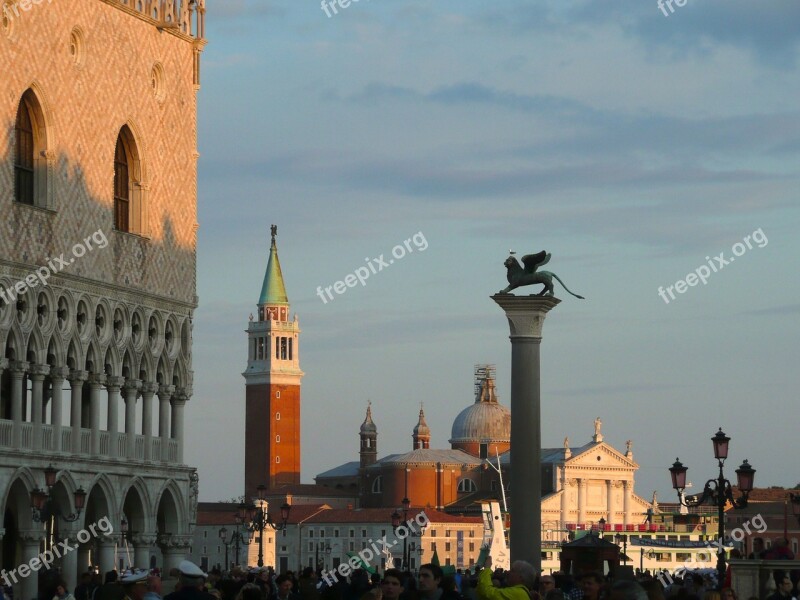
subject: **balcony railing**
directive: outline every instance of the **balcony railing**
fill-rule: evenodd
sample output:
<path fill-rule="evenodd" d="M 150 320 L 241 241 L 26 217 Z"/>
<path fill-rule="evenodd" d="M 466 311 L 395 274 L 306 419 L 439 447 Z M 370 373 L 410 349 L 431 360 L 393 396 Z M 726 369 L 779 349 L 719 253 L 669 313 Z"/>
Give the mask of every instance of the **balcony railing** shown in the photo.
<path fill-rule="evenodd" d="M 142 435 L 135 434 L 132 457 L 128 455 L 128 434 L 121 432 L 117 434 L 116 444 L 112 448 L 111 435 L 108 431 L 99 431 L 100 450 L 97 456 L 107 458 L 115 458 L 139 461 L 144 461 L 146 438 Z M 34 448 L 33 423 L 25 422 L 20 425 L 20 441 L 17 450 L 35 452 L 56 452 L 54 426 L 47 424 L 41 425 L 41 440 L 40 447 Z M 150 437 L 150 462 L 176 463 L 179 453 L 179 440 L 172 438 L 168 439 L 166 456 L 162 461 L 161 452 L 161 439 L 157 437 Z M 14 421 L 0 418 L 0 449 L 14 449 Z M 72 428 L 68 426 L 61 426 L 61 445 L 58 451 L 67 454 L 72 454 Z M 91 429 L 80 428 L 80 455 L 91 456 Z"/>

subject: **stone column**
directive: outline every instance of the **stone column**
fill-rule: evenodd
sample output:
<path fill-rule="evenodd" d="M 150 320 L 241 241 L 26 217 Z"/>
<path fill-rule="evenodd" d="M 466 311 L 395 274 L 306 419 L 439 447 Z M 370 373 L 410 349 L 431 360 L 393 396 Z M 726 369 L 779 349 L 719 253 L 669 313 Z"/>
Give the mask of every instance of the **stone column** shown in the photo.
<path fill-rule="evenodd" d="M 164 568 L 162 572 L 166 577 L 173 568 L 177 568 L 180 563 L 189 555 L 189 549 L 192 542 L 192 537 L 190 536 L 171 534 L 160 534 L 158 537 L 158 544 L 161 550 L 164 563 Z"/>
<path fill-rule="evenodd" d="M 623 501 L 624 519 L 624 523 L 626 526 L 631 523 L 632 519 L 631 506 L 631 492 L 632 486 L 630 481 L 625 480 L 623 483 Z"/>
<path fill-rule="evenodd" d="M 177 449 L 176 464 L 183 464 L 184 419 L 184 409 L 188 399 L 188 395 L 185 390 L 180 390 L 173 396 L 172 403 L 172 436 L 177 442 Z"/>
<path fill-rule="evenodd" d="M 89 372 L 80 370 L 70 370 L 69 380 L 71 387 L 71 417 L 70 415 L 72 453 L 77 454 L 81 453 L 81 433 L 82 411 L 82 394 L 83 384 L 88 378 Z"/>
<path fill-rule="evenodd" d="M 61 561 L 62 576 L 66 583 L 68 591 L 74 590 L 78 582 L 78 553 L 74 551 L 63 553 Z M 61 538 L 65 540 L 70 540 L 70 545 L 74 548 L 78 529 L 69 530 L 61 529 L 59 533 Z M 84 567 L 83 572 L 86 572 Z"/>
<path fill-rule="evenodd" d="M 63 406 L 62 389 L 64 380 L 69 376 L 69 369 L 66 367 L 52 367 L 50 371 L 50 376 L 52 392 L 51 403 L 52 401 L 52 411 L 53 451 L 58 452 L 62 451 L 62 432 Z"/>
<path fill-rule="evenodd" d="M 144 382 L 141 387 L 142 401 L 143 406 L 142 411 L 142 434 L 144 437 L 144 460 L 148 461 L 154 459 L 151 455 L 152 447 L 152 408 L 153 404 L 152 400 L 155 393 L 158 389 L 158 384 L 151 382 Z"/>
<path fill-rule="evenodd" d="M 116 540 L 108 536 L 103 536 L 98 538 L 99 552 L 99 567 L 101 573 L 107 573 L 108 571 L 116 569 L 115 560 Z"/>
<path fill-rule="evenodd" d="M 27 566 L 31 560 L 39 555 L 40 544 L 43 540 L 45 535 L 44 531 L 20 531 L 19 536 L 22 548 L 22 559 L 19 564 Z M 37 573 L 33 572 L 28 568 L 29 574 L 25 575 L 20 567 L 16 573 L 21 578 L 20 585 L 21 593 L 18 597 L 15 593 L 15 598 L 20 598 L 20 600 L 35 600 L 38 596 L 38 580 Z"/>
<path fill-rule="evenodd" d="M 150 557 L 155 546 L 157 538 L 155 534 L 134 534 L 131 539 L 134 549 L 133 566 L 135 567 L 149 570 L 150 561 Z"/>
<path fill-rule="evenodd" d="M 525 560 L 533 565 L 535 574 L 541 571 L 541 450 L 540 395 L 540 346 L 542 338 L 542 327 L 546 314 L 560 302 L 557 298 L 544 296 L 515 296 L 511 294 L 497 294 L 491 297 L 504 311 L 509 323 L 512 350 L 511 371 L 511 452 L 512 463 L 511 476 L 511 503 L 514 526 L 511 535 L 511 560 Z"/>
<path fill-rule="evenodd" d="M 102 374 L 93 373 L 89 375 L 90 393 L 90 425 L 91 431 L 90 454 L 96 458 L 100 452 L 100 405 L 103 388 L 106 382 L 106 375 Z M 109 569 L 103 569 L 104 574 Z"/>
<path fill-rule="evenodd" d="M 119 416 L 120 392 L 121 388 L 125 383 L 125 378 L 117 376 L 108 376 L 106 386 L 108 397 L 107 430 L 109 433 L 109 457 L 116 458 L 119 454 L 118 450 L 119 440 Z"/>
<path fill-rule="evenodd" d="M 568 503 L 569 489 L 571 481 L 566 478 L 563 478 L 562 483 L 562 492 L 560 500 L 560 529 L 566 529 L 569 517 L 569 507 Z"/>
<path fill-rule="evenodd" d="M 12 437 L 12 447 L 15 449 L 20 449 L 22 440 L 23 406 L 23 396 L 24 392 L 23 385 L 23 378 L 26 372 L 29 367 L 29 363 L 21 361 L 15 361 L 11 366 L 12 389 L 11 402 L 11 414 L 13 422 Z"/>
<path fill-rule="evenodd" d="M 135 379 L 127 379 L 123 389 L 125 405 L 125 420 L 126 446 L 126 453 L 128 459 L 136 459 L 136 453 L 135 449 L 136 443 L 136 402 L 139 391 L 142 385 L 141 380 Z"/>
<path fill-rule="evenodd" d="M 606 480 L 607 506 L 607 510 L 606 521 L 610 524 L 614 523 L 613 496 L 613 480 Z"/>
<path fill-rule="evenodd" d="M 159 407 L 159 436 L 161 440 L 160 461 L 166 461 L 168 456 L 168 444 L 171 431 L 169 426 L 170 408 L 170 400 L 175 390 L 175 386 L 160 385 L 158 389 Z"/>
<path fill-rule="evenodd" d="M 577 497 L 578 519 L 578 523 L 582 524 L 586 522 L 586 490 L 587 484 L 586 480 L 582 479 L 578 479 L 578 492 Z"/>
<path fill-rule="evenodd" d="M 82 572 L 86 572 L 90 564 L 90 547 L 85 544 L 81 544 L 77 551 L 77 555 L 78 569 Z"/>
<path fill-rule="evenodd" d="M 32 384 L 32 433 L 32 450 L 41 452 L 42 448 L 43 403 L 44 394 L 43 393 L 44 380 L 49 372 L 50 367 L 47 365 L 31 364 L 28 371 Z"/>

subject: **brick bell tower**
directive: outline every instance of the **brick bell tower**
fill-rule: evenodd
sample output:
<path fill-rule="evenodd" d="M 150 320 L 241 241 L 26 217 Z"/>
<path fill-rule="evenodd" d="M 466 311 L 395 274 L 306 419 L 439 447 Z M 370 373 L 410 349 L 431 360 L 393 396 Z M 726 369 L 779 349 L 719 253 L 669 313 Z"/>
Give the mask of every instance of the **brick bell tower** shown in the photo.
<path fill-rule="evenodd" d="M 269 489 L 300 483 L 300 388 L 303 375 L 299 363 L 299 323 L 296 313 L 290 321 L 290 306 L 286 293 L 276 245 L 277 226 L 272 225 L 270 254 L 257 309 L 257 321 L 251 314 L 248 330 L 248 359 L 247 368 L 243 375 L 246 381 L 245 480 L 245 498 L 257 496 L 256 487 L 263 484 Z"/>

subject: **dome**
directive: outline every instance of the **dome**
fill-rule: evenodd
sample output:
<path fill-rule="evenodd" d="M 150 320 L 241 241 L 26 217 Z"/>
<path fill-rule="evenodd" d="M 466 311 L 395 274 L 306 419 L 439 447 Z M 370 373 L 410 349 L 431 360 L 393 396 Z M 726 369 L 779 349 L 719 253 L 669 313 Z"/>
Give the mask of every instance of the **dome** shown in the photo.
<path fill-rule="evenodd" d="M 450 443 L 463 442 L 510 442 L 511 422 L 511 416 L 510 409 L 498 403 L 478 402 L 461 411 L 454 421 L 452 427 Z"/>
<path fill-rule="evenodd" d="M 476 398 L 475 403 L 461 411 L 453 423 L 450 444 L 469 442 L 481 443 L 488 442 L 510 442 L 511 422 L 511 416 L 510 409 L 498 403 L 495 392 L 494 370 L 492 366 L 477 366 L 476 371 Z"/>

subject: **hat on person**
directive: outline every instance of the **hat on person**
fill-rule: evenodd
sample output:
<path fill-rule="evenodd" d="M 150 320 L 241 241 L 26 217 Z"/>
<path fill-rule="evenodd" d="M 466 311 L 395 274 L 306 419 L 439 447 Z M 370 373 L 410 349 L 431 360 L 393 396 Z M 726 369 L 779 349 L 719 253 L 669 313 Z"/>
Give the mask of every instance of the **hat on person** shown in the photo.
<path fill-rule="evenodd" d="M 140 583 L 145 584 L 147 583 L 148 573 L 147 571 L 126 571 L 123 575 L 120 581 L 124 585 L 131 585 Z"/>
<path fill-rule="evenodd" d="M 207 574 L 201 569 L 196 565 L 190 561 L 184 560 L 178 565 L 178 569 L 183 576 L 190 578 L 206 578 Z"/>

